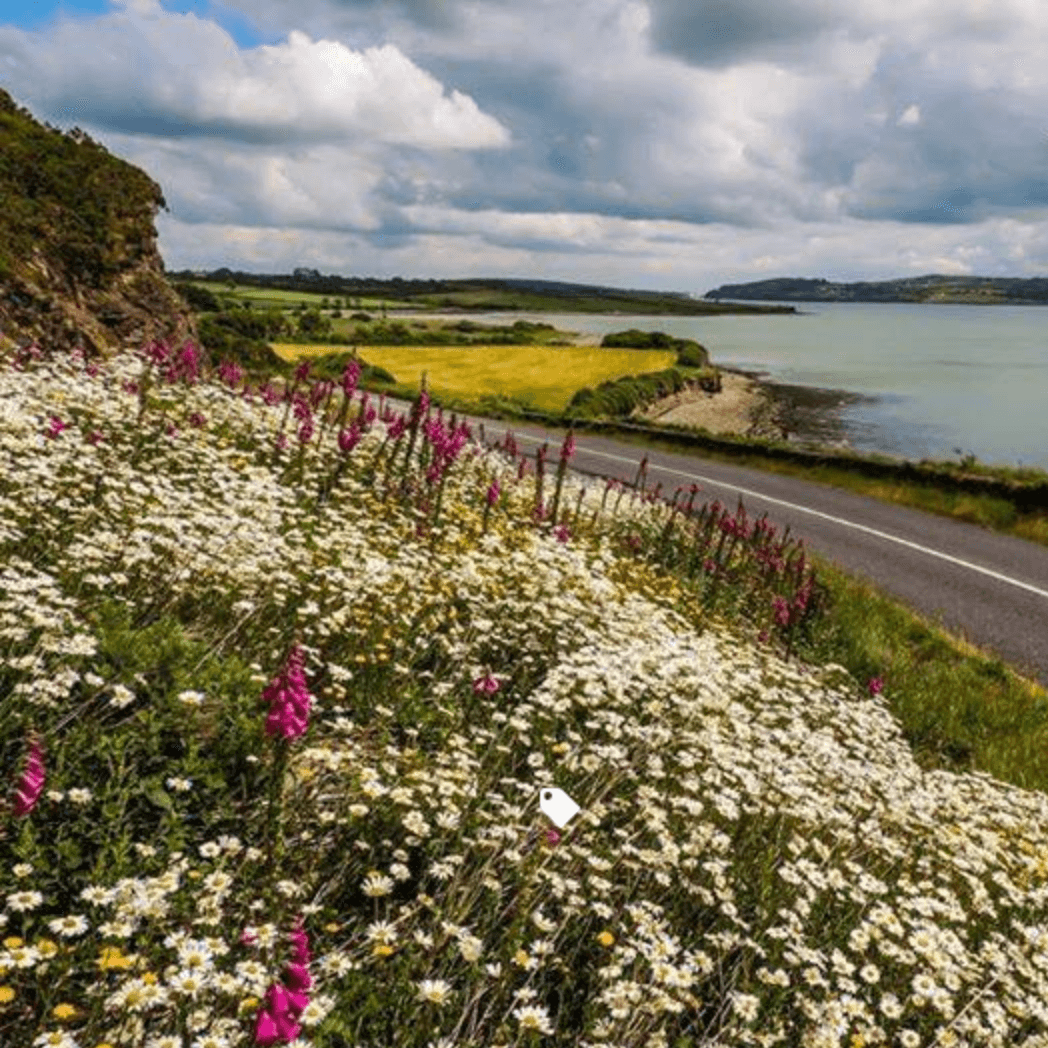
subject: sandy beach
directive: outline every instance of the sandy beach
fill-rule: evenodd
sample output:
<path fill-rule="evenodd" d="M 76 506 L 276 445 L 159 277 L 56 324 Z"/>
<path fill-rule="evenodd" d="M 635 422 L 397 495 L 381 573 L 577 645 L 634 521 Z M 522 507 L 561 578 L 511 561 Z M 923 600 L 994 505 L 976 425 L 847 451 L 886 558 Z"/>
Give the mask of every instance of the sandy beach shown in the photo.
<path fill-rule="evenodd" d="M 741 434 L 783 437 L 782 427 L 776 424 L 774 405 L 757 379 L 747 373 L 731 371 L 721 368 L 721 392 L 708 393 L 700 389 L 685 390 L 658 401 L 642 411 L 635 411 L 632 417 L 660 423 L 703 428 L 713 434 Z"/>

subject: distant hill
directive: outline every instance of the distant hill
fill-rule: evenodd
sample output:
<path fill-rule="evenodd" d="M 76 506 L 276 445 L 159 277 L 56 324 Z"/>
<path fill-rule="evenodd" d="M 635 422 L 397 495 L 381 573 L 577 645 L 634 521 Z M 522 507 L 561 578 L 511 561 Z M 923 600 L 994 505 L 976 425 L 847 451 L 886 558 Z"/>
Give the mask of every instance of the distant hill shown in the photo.
<path fill-rule="evenodd" d="M 774 301 L 834 302 L 929 302 L 971 304 L 1048 304 L 1048 278 L 1025 278 L 934 275 L 877 282 L 834 283 L 826 280 L 784 277 L 743 284 L 727 284 L 705 293 L 706 300 L 732 299 Z"/>
<path fill-rule="evenodd" d="M 81 344 L 89 355 L 106 355 L 120 348 L 138 346 L 154 338 L 196 337 L 193 315 L 167 282 L 156 244 L 155 215 L 165 204 L 160 187 L 140 169 L 112 155 L 78 128 L 68 133 L 41 123 L 0 89 L 0 345 L 38 343 L 45 349 L 63 351 Z"/>
<path fill-rule="evenodd" d="M 324 276 L 314 269 L 298 267 L 290 275 L 248 273 L 222 268 L 209 272 L 185 270 L 170 274 L 172 279 L 230 283 L 243 286 L 329 295 L 377 298 L 419 307 L 479 311 L 518 310 L 644 314 L 707 315 L 713 313 L 795 313 L 794 307 L 745 306 L 707 302 L 684 293 L 635 290 L 534 279 L 475 278 L 451 280 Z"/>

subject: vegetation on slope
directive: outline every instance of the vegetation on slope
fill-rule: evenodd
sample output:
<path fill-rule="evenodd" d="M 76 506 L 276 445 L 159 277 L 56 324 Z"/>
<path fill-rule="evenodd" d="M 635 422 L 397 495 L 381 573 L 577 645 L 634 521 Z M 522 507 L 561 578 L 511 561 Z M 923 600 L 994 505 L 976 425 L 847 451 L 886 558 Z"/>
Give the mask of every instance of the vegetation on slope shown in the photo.
<path fill-rule="evenodd" d="M 55 350 L 81 344 L 102 355 L 126 337 L 194 333 L 192 323 L 163 277 L 163 264 L 156 250 L 155 213 L 166 205 L 159 185 L 139 169 L 114 156 L 78 128 L 66 133 L 39 122 L 0 88 L 0 327 L 7 341 L 38 340 Z"/>
<path fill-rule="evenodd" d="M 356 368 L 329 385 L 297 368 L 287 388 L 243 389 L 236 364 L 202 376 L 192 351 L 157 345 L 99 366 L 23 354 L 0 377 L 7 404 L 0 448 L 19 468 L 0 471 L 3 571 L 0 575 L 0 756 L 13 799 L 0 824 L 0 879 L 6 935 L 0 955 L 0 1037 L 5 1045 L 318 1045 L 601 1045 L 1044 1044 L 1048 946 L 1039 928 L 1048 841 L 1048 799 L 978 775 L 923 770 L 915 761 L 877 679 L 862 693 L 842 669 L 786 661 L 824 642 L 834 611 L 796 541 L 685 491 L 663 504 L 638 476 L 634 492 L 572 479 L 570 439 L 553 463 L 538 455 L 533 476 L 508 435 L 500 452 L 483 451 L 421 399 L 402 416 L 355 393 Z M 538 810 L 538 790 L 560 786 L 582 809 L 557 831 Z"/>

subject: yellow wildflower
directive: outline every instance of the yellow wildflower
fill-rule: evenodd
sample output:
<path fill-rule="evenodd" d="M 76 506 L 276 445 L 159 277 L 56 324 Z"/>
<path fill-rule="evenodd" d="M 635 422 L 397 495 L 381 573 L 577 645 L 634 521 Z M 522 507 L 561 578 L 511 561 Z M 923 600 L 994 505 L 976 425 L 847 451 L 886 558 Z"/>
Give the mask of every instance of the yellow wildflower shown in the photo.
<path fill-rule="evenodd" d="M 77 1015 L 77 1009 L 72 1005 L 68 1003 L 60 1003 L 52 1009 L 52 1015 L 57 1019 L 61 1021 L 72 1019 Z"/>
<path fill-rule="evenodd" d="M 11 987 L 3 984 L 0 988 L 0 1005 L 10 1003 L 16 996 L 16 991 Z"/>
<path fill-rule="evenodd" d="M 35 947 L 43 958 L 49 958 L 54 956 L 59 952 L 59 948 L 57 944 L 51 940 L 47 939 L 40 939 L 35 943 Z"/>
<path fill-rule="evenodd" d="M 16 936 L 11 936 L 3 940 L 4 947 L 11 949 L 15 949 L 23 946 L 24 942 L 22 939 Z"/>
<path fill-rule="evenodd" d="M 97 963 L 100 968 L 104 970 L 115 969 L 126 969 L 132 967 L 134 962 L 134 958 L 124 955 L 119 947 L 112 946 L 108 946 L 103 948 L 98 958 Z"/>
<path fill-rule="evenodd" d="M 610 947 L 615 941 L 614 937 L 609 931 L 602 931 L 597 937 L 599 943 L 606 947 Z"/>
<path fill-rule="evenodd" d="M 247 1012 L 257 1008 L 260 1002 L 258 997 L 250 996 L 241 1000 L 239 1007 L 240 1012 Z"/>
<path fill-rule="evenodd" d="M 518 949 L 515 954 L 513 959 L 516 964 L 523 967 L 528 963 L 529 958 L 527 952 L 522 949 Z"/>
<path fill-rule="evenodd" d="M 380 957 L 386 957 L 392 955 L 395 951 L 394 947 L 383 943 L 377 943 L 373 949 L 373 955 Z"/>
<path fill-rule="evenodd" d="M 331 922 L 323 926 L 323 930 L 328 933 L 334 934 L 341 930 L 341 926 L 337 923 Z"/>
<path fill-rule="evenodd" d="M 147 971 L 142 974 L 141 981 L 148 985 L 155 985 L 158 980 L 156 974 L 150 971 Z"/>

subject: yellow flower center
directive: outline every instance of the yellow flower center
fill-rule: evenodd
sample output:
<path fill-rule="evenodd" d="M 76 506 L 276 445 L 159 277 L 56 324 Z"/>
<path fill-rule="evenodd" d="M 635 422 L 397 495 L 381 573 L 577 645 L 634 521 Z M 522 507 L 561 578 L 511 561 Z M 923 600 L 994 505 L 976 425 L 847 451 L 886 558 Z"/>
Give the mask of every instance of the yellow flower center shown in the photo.
<path fill-rule="evenodd" d="M 76 1016 L 77 1012 L 76 1008 L 72 1005 L 67 1003 L 60 1003 L 53 1008 L 52 1013 L 55 1018 L 59 1020 L 67 1020 Z"/>
<path fill-rule="evenodd" d="M 16 996 L 16 992 L 12 987 L 4 985 L 5 986 L 0 986 L 0 1004 L 5 1004 L 11 1002 Z"/>
<path fill-rule="evenodd" d="M 604 931 L 598 935 L 598 941 L 602 945 L 607 947 L 612 945 L 615 942 L 614 937 L 609 931 Z"/>

